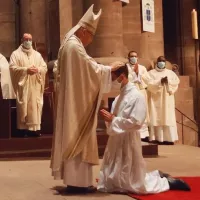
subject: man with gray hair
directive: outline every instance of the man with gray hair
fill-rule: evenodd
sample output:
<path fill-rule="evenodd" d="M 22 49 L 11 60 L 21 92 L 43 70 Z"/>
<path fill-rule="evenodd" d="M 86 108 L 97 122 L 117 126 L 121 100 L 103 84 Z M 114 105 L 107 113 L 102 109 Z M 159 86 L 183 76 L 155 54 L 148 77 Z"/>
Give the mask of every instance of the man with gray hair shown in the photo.
<path fill-rule="evenodd" d="M 101 13 L 101 9 L 96 16 L 93 12 L 93 4 L 85 14 L 76 26 L 71 29 L 66 35 L 59 50 L 58 56 L 56 77 L 58 77 L 56 87 L 57 94 L 56 107 L 56 113 L 52 154 L 51 162 L 52 174 L 55 179 L 63 179 L 65 185 L 67 185 L 67 190 L 70 192 L 93 192 L 97 189 L 92 186 L 93 181 L 92 174 L 92 166 L 99 164 L 98 149 L 96 132 L 97 120 L 97 116 L 103 93 L 107 93 L 111 88 L 112 79 L 111 76 L 111 71 L 116 70 L 121 64 L 120 62 L 116 62 L 109 66 L 105 66 L 97 63 L 94 59 L 87 55 L 84 47 L 91 43 L 96 30 Z"/>

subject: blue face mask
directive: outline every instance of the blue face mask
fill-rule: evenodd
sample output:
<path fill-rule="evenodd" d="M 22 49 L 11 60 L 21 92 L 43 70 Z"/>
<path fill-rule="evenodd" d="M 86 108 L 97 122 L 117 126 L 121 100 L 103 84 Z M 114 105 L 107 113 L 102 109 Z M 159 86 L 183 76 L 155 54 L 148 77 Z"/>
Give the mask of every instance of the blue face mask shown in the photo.
<path fill-rule="evenodd" d="M 164 69 L 165 67 L 165 62 L 162 61 L 157 63 L 157 67 L 160 69 Z"/>
<path fill-rule="evenodd" d="M 138 60 L 138 58 L 136 57 L 131 57 L 129 58 L 130 60 L 131 65 L 132 64 L 136 64 Z"/>

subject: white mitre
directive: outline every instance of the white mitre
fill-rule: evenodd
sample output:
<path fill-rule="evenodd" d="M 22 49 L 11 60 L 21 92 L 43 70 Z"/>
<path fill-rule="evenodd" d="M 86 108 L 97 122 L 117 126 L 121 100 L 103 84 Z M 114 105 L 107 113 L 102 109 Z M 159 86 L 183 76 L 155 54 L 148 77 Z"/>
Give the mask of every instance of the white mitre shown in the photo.
<path fill-rule="evenodd" d="M 61 49 L 62 48 L 67 40 L 81 27 L 84 27 L 85 28 L 93 34 L 95 34 L 98 24 L 102 11 L 101 8 L 97 15 L 95 15 L 93 11 L 94 3 L 87 11 L 75 27 L 72 28 L 65 36 L 63 41 L 61 45 Z"/>

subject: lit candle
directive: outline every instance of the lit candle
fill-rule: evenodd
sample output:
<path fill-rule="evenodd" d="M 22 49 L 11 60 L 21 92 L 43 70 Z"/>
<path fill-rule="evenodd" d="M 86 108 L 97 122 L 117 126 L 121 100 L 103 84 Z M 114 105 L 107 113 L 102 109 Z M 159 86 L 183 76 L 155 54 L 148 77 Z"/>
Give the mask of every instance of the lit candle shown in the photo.
<path fill-rule="evenodd" d="M 197 12 L 194 8 L 191 13 L 192 23 L 192 35 L 193 39 L 198 39 L 198 27 L 197 16 Z"/>

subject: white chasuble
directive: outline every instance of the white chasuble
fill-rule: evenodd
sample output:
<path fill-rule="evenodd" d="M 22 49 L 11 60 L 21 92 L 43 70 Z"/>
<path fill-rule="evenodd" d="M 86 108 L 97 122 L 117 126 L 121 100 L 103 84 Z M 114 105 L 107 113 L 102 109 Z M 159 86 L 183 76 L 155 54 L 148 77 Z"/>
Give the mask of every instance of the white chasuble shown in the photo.
<path fill-rule="evenodd" d="M 73 34 L 60 49 L 58 56 L 58 67 L 57 67 L 59 78 L 59 90 L 56 108 L 55 130 L 54 135 L 51 164 L 52 174 L 55 179 L 64 179 L 65 184 L 70 185 L 83 187 L 83 186 L 87 187 L 91 181 L 91 166 L 99 164 L 96 130 L 97 124 L 97 116 L 103 93 L 109 92 L 111 87 L 111 67 L 98 64 L 95 60 L 88 56 L 81 41 Z M 89 178 L 85 178 L 86 182 L 82 182 L 83 176 L 78 176 L 75 182 L 73 176 L 74 173 L 81 174 L 87 173 Z"/>
<path fill-rule="evenodd" d="M 29 130 L 34 131 L 40 130 L 41 123 L 41 119 L 43 103 L 43 97 L 45 82 L 45 78 L 47 70 L 47 67 L 40 53 L 32 49 L 28 50 L 24 49 L 21 45 L 17 50 L 12 53 L 10 60 L 10 69 L 12 82 L 15 94 L 16 94 L 17 112 L 17 129 L 25 129 Z M 27 69 L 33 66 L 38 67 L 38 73 L 31 75 L 27 74 Z"/>

